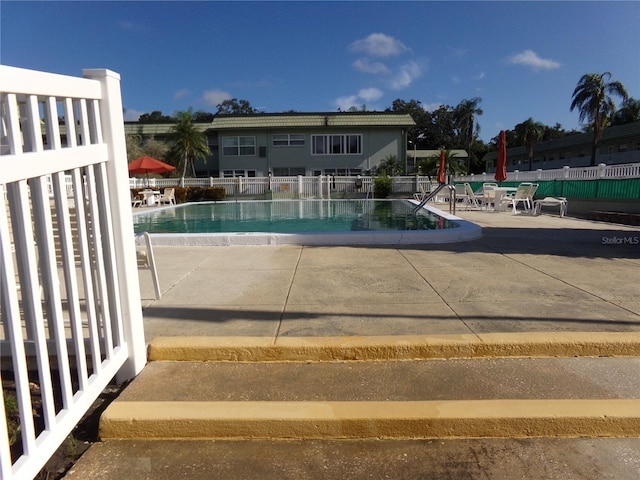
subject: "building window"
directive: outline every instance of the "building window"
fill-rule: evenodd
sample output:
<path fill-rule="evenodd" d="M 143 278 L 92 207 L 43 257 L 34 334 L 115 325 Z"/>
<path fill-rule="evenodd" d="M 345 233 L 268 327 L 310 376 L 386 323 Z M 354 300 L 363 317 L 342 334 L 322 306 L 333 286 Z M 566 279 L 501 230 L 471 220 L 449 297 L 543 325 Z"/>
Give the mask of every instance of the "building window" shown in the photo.
<path fill-rule="evenodd" d="M 256 170 L 234 169 L 222 170 L 222 178 L 248 177 L 256 177 Z"/>
<path fill-rule="evenodd" d="M 256 140 L 254 136 L 240 136 L 236 137 L 222 137 L 222 144 L 223 156 L 255 156 L 256 152 Z"/>
<path fill-rule="evenodd" d="M 618 152 L 626 152 L 628 148 L 628 145 L 626 144 L 620 144 L 618 147 Z"/>
<path fill-rule="evenodd" d="M 304 167 L 273 167 L 273 176 L 304 176 L 306 172 Z"/>
<path fill-rule="evenodd" d="M 305 144 L 305 135 L 301 134 L 276 134 L 272 136 L 272 142 L 273 146 L 283 147 L 304 146 Z"/>
<path fill-rule="evenodd" d="M 312 135 L 312 155 L 354 155 L 362 153 L 362 135 L 349 134 L 347 135 Z"/>
<path fill-rule="evenodd" d="M 330 168 L 322 170 L 325 175 L 340 176 L 356 176 L 362 174 L 361 168 L 339 168 L 337 169 Z M 315 173 L 322 171 L 320 170 L 314 170 L 314 175 L 320 173 Z"/>

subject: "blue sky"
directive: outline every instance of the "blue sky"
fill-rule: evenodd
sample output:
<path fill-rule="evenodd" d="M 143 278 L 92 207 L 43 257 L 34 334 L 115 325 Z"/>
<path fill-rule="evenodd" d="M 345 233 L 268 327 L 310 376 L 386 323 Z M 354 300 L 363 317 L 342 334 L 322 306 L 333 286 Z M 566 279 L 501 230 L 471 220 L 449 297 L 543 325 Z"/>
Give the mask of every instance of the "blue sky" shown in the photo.
<path fill-rule="evenodd" d="M 218 103 L 226 98 L 245 99 L 264 112 L 303 111 L 330 111 L 365 105 L 370 110 L 385 110 L 396 98 L 420 100 L 427 110 L 443 104 L 455 106 L 463 99 L 482 97 L 481 137 L 486 141 L 530 117 L 551 126 L 558 122 L 566 129 L 579 128 L 577 112 L 569 112 L 572 91 L 583 73 L 610 71 L 636 99 L 640 97 L 640 1 L 600 2 L 557 1 L 549 2 L 341 1 L 261 2 L 187 1 L 38 2 L 0 0 L 0 60 L 2 64 L 79 76 L 83 68 L 107 68 L 121 74 L 125 119 L 135 120 L 139 114 L 159 110 L 166 114 L 189 108 L 214 112 Z"/>

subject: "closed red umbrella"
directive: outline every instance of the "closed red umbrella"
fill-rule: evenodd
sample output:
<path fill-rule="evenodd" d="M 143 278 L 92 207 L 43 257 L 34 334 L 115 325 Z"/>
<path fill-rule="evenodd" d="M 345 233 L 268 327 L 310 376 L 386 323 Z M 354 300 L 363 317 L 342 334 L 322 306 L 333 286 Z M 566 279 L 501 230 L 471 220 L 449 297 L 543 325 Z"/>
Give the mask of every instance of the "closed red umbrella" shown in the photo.
<path fill-rule="evenodd" d="M 440 155 L 439 164 L 438 175 L 437 179 L 439 184 L 442 184 L 446 183 L 445 161 L 445 157 L 446 155 L 445 150 L 441 150 Z"/>
<path fill-rule="evenodd" d="M 142 156 L 128 164 L 128 169 L 131 174 L 147 174 L 147 186 L 148 184 L 148 173 L 165 173 L 176 169 L 174 166 L 168 164 L 148 156 Z"/>
<path fill-rule="evenodd" d="M 503 129 L 499 134 L 498 144 L 497 161 L 497 166 L 494 178 L 497 182 L 501 182 L 507 179 L 507 175 L 506 164 L 507 160 L 506 145 L 506 133 Z"/>

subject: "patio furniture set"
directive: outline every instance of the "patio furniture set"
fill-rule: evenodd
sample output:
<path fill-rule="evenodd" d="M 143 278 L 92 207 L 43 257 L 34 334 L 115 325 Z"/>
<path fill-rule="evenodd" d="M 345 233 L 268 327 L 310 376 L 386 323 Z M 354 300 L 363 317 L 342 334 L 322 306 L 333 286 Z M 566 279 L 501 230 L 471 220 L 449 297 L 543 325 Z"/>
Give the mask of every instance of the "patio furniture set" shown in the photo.
<path fill-rule="evenodd" d="M 132 193 L 131 197 L 132 207 L 152 206 L 159 205 L 176 205 L 175 194 L 175 188 L 165 188 L 162 193 L 158 190 L 145 189 L 140 191 L 136 194 Z"/>
<path fill-rule="evenodd" d="M 472 208 L 482 209 L 495 212 L 505 211 L 509 208 L 515 215 L 524 212 L 533 215 L 540 215 L 543 207 L 559 207 L 560 217 L 566 215 L 568 203 L 567 199 L 563 197 L 545 197 L 541 199 L 533 200 L 539 184 L 525 182 L 516 187 L 503 187 L 495 183 L 484 183 L 479 190 L 473 191 L 469 183 L 455 184 L 455 199 L 467 209 Z M 436 197 L 436 201 L 450 201 L 447 191 L 442 197 Z M 414 198 L 418 199 L 421 194 L 415 194 Z M 524 210 L 517 210 L 520 204 Z"/>

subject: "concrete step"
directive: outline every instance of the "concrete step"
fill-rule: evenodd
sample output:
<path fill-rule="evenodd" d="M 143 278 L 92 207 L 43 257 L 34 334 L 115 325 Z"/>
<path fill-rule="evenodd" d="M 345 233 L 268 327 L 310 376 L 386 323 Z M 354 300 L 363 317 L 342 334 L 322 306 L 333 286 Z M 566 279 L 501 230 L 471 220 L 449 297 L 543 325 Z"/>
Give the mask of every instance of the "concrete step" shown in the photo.
<path fill-rule="evenodd" d="M 100 430 L 101 439 L 340 439 L 391 438 L 398 439 L 470 437 L 640 437 L 640 357 L 452 358 L 445 359 L 296 362 L 228 362 L 154 361 L 132 382 L 102 416 Z M 239 347 L 235 339 L 236 357 L 247 354 L 255 359 L 257 355 Z M 348 349 L 346 358 L 354 352 Z"/>
<path fill-rule="evenodd" d="M 235 440 L 231 441 L 189 440 L 111 440 L 92 446 L 65 476 L 66 480 L 172 480 L 182 478 L 193 480 L 228 479 L 293 480 L 320 479 L 449 479 L 460 480 L 483 479 L 504 480 L 525 479 L 567 480 L 602 479 L 637 480 L 640 467 L 640 438 L 528 438 L 522 439 L 482 438 L 474 439 L 389 440 Z"/>

